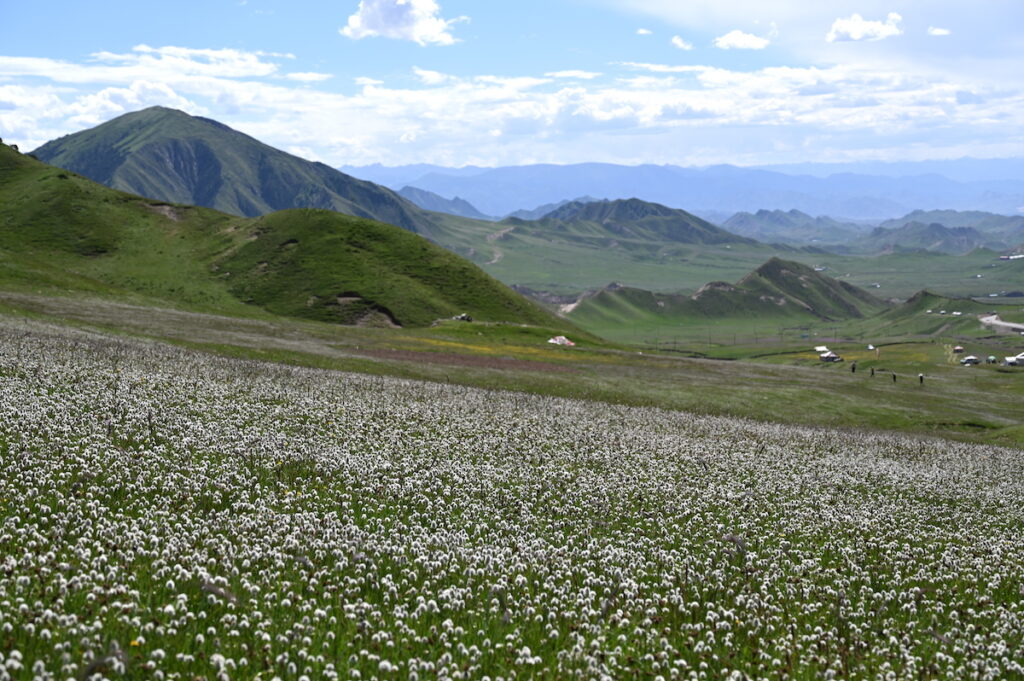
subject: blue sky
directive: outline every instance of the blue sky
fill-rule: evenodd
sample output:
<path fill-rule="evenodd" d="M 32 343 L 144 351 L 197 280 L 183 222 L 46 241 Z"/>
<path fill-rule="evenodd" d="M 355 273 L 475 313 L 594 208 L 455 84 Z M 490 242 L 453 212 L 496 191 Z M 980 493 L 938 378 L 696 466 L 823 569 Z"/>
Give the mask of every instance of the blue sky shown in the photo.
<path fill-rule="evenodd" d="M 329 2 L 266 0 L 183 0 L 173 4 L 99 0 L 91 3 L 60 1 L 9 4 L 4 10 L 6 31 L 0 47 L 0 137 L 28 148 L 146 106 L 164 105 L 220 120 L 282 149 L 331 164 L 416 163 L 499 165 L 593 161 L 695 165 L 1024 156 L 1024 3 L 1014 0 L 831 0 L 825 4 L 791 0 L 488 0 L 336 0 Z"/>

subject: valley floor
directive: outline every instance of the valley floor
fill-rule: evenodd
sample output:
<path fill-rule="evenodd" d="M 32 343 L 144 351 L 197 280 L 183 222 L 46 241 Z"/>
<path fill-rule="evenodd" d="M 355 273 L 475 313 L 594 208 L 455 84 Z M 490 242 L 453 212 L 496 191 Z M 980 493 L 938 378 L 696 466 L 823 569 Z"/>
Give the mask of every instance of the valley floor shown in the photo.
<path fill-rule="evenodd" d="M 652 406 L 701 414 L 744 417 L 773 422 L 839 428 L 881 429 L 1018 446 L 1024 444 L 1019 405 L 1024 397 L 1024 368 L 998 366 L 962 367 L 951 351 L 956 337 L 924 336 L 912 342 L 891 341 L 877 353 L 866 351 L 865 340 L 827 341 L 849 360 L 857 359 L 861 371 L 852 374 L 849 363 L 823 366 L 812 349 L 822 339 L 792 338 L 783 343 L 705 346 L 698 344 L 685 353 L 708 352 L 721 358 L 716 360 L 683 355 L 683 348 L 669 344 L 647 349 L 602 343 L 583 336 L 572 349 L 546 343 L 552 332 L 514 325 L 447 322 L 429 329 L 401 330 L 346 327 L 268 317 L 246 319 L 78 297 L 53 297 L 0 291 L 0 313 L 12 320 L 42 320 L 105 332 L 159 340 L 228 356 L 277 361 L 291 364 L 639 406 Z M 1008 355 L 1016 337 L 1006 336 L 975 340 Z M 927 376 L 924 386 L 914 380 L 920 372 Z M 900 380 L 888 380 L 894 371 Z"/>

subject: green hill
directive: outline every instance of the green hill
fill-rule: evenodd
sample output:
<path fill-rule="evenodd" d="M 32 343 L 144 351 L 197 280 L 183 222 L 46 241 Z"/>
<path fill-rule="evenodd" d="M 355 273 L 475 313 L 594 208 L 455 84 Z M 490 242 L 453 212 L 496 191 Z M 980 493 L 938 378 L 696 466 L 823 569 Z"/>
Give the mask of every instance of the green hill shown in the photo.
<path fill-rule="evenodd" d="M 33 152 L 40 160 L 73 171 L 112 188 L 163 201 L 210 207 L 229 214 L 251 217 L 289 208 L 304 207 L 325 209 L 394 224 L 430 237 L 438 226 L 430 214 L 390 190 L 344 174 L 324 164 L 307 161 L 267 145 L 215 121 L 160 107 L 154 107 L 127 114 L 93 128 L 48 142 Z"/>
<path fill-rule="evenodd" d="M 768 298 L 781 306 L 791 304 L 803 308 L 815 316 L 830 320 L 856 318 L 875 313 L 886 307 L 885 303 L 862 289 L 823 274 L 804 264 L 773 258 L 737 283 L 737 289 L 754 294 L 761 298 Z"/>
<path fill-rule="evenodd" d="M 252 223 L 252 236 L 239 248 L 217 261 L 233 295 L 281 315 L 354 323 L 372 319 L 422 327 L 439 318 L 466 313 L 481 321 L 515 321 L 534 325 L 565 326 L 545 310 L 489 277 L 472 263 L 408 231 L 380 223 L 321 210 L 295 209 L 266 215 Z"/>
<path fill-rule="evenodd" d="M 322 210 L 289 210 L 258 218 L 240 218 L 208 209 L 156 201 L 110 189 L 76 174 L 40 162 L 0 144 L 0 285 L 11 288 L 68 292 L 81 291 L 140 302 L 159 301 L 196 309 L 252 315 L 254 305 L 271 313 L 344 323 L 377 322 L 423 327 L 437 318 L 467 313 L 482 321 L 504 321 L 566 328 L 566 323 L 497 282 L 471 263 L 400 227 Z"/>
<path fill-rule="evenodd" d="M 656 321 L 679 324 L 700 323 L 710 320 L 775 320 L 779 321 L 822 320 L 832 321 L 859 318 L 874 314 L 886 308 L 886 303 L 855 287 L 824 275 L 805 265 L 773 258 L 734 285 L 724 282 L 710 282 L 693 295 L 666 294 L 615 285 L 584 295 L 576 303 L 565 308 L 569 318 L 584 328 L 599 332 L 615 325 L 650 324 Z"/>

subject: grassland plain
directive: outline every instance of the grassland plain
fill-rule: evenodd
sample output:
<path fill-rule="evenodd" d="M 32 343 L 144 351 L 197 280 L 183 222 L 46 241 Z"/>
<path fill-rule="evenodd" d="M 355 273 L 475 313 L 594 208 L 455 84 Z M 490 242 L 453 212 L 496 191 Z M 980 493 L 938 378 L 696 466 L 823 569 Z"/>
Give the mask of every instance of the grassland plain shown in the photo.
<path fill-rule="evenodd" d="M 739 416 L 774 422 L 844 428 L 878 428 L 1013 445 L 1024 444 L 1019 407 L 1024 394 L 1024 371 L 1011 367 L 960 367 L 940 350 L 957 338 L 930 337 L 913 344 L 885 345 L 876 368 L 903 376 L 899 383 L 870 379 L 870 362 L 862 362 L 863 371 L 851 375 L 848 365 L 822 366 L 805 338 L 781 343 L 711 347 L 712 354 L 755 361 L 722 361 L 686 357 L 667 346 L 657 350 L 615 345 L 587 336 L 573 336 L 579 345 L 565 349 L 546 342 L 556 329 L 505 324 L 449 322 L 421 329 L 356 328 L 276 317 L 249 319 L 114 302 L 81 296 L 59 297 L 0 292 L 0 313 L 21 320 L 37 319 L 109 332 L 156 339 L 236 357 L 278 361 L 286 363 L 637 406 L 654 406 L 709 415 Z M 1020 337 L 1002 336 L 977 341 L 1005 357 Z M 843 354 L 857 352 L 866 347 L 859 342 L 832 343 Z M 907 380 L 922 372 L 929 376 L 925 387 Z M 904 354 L 887 349 L 921 347 L 919 352 Z M 976 319 L 961 322 L 980 327 Z"/>
<path fill-rule="evenodd" d="M 232 359 L 24 319 L 0 326 L 0 679 L 130 678 L 135 679 L 552 679 L 579 678 L 681 679 L 1001 679 L 1019 676 L 1024 648 L 1024 452 L 896 435 L 848 433 Z"/>

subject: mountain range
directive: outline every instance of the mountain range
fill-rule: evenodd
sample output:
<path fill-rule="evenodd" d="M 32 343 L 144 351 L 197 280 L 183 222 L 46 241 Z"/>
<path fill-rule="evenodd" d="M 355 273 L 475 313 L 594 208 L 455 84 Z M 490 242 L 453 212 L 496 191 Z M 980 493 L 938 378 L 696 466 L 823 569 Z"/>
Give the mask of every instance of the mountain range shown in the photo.
<path fill-rule="evenodd" d="M 1013 214 L 1024 208 L 1024 181 L 1015 177 L 955 180 L 933 173 L 894 176 L 838 172 L 824 176 L 792 174 L 771 170 L 723 165 L 700 168 L 659 165 L 624 166 L 597 162 L 567 165 L 544 164 L 490 168 L 447 168 L 425 165 L 391 168 L 381 166 L 343 167 L 352 175 L 394 187 L 414 186 L 448 198 L 458 196 L 488 215 L 506 215 L 522 209 L 588 195 L 613 199 L 634 197 L 703 215 L 770 209 L 797 210 L 814 215 L 829 215 L 838 218 L 879 220 L 896 217 L 922 207 L 989 211 Z"/>

